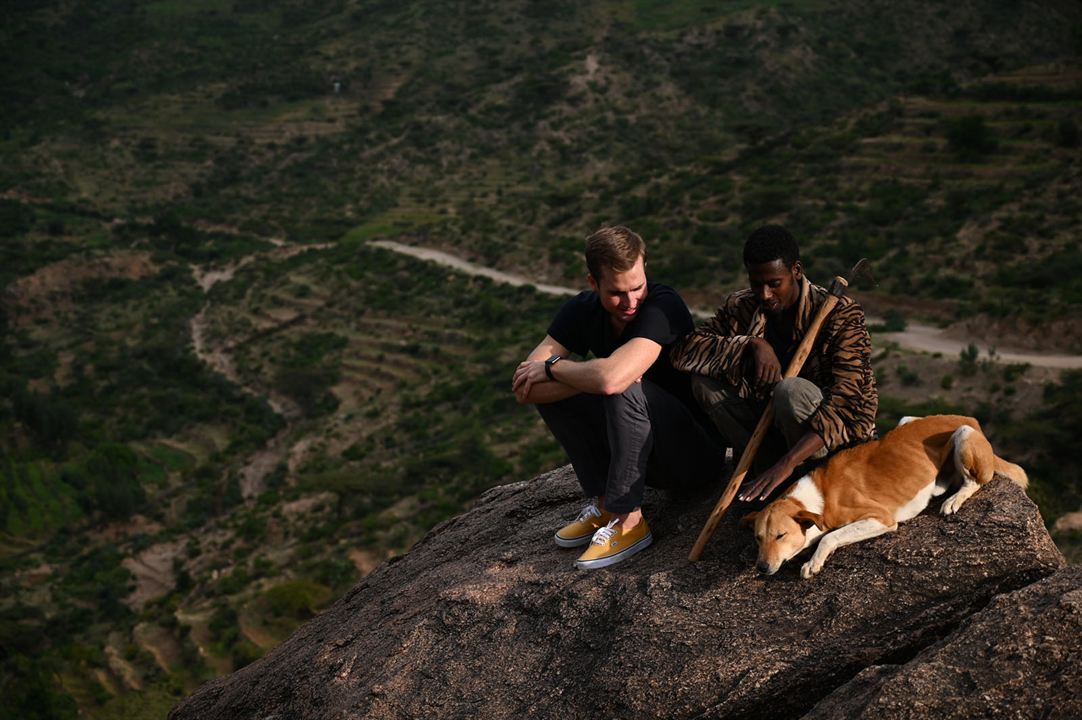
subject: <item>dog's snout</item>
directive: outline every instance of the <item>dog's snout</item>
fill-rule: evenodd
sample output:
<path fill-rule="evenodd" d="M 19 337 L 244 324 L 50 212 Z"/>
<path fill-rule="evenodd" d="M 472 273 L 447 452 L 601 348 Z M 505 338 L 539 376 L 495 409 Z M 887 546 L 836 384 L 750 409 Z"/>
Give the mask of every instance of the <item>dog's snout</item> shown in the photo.
<path fill-rule="evenodd" d="M 756 562 L 756 567 L 759 573 L 766 575 L 771 575 L 774 571 L 769 564 L 763 561 Z"/>

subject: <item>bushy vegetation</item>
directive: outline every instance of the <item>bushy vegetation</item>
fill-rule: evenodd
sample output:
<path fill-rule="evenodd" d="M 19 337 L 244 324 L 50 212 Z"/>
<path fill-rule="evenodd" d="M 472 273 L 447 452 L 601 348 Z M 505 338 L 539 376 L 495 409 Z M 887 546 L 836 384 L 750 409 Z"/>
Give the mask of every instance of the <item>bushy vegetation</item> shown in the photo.
<path fill-rule="evenodd" d="M 1072 512 L 1082 508 L 1082 485 L 1077 481 L 1082 475 L 1082 464 L 1074 451 L 1082 430 L 1082 371 L 1065 371 L 1057 383 L 1048 384 L 1044 389 L 1044 406 L 1021 421 L 1012 423 L 1000 431 L 1005 446 L 1003 454 L 1025 459 L 1028 474 L 1031 480 L 1031 494 L 1038 504 L 1045 518 L 1050 522 L 1067 512 Z"/>
<path fill-rule="evenodd" d="M 1045 73 L 973 79 L 1077 53 L 1077 11 L 1067 7 L 889 5 L 759 2 L 476 3 L 208 2 L 74 2 L 17 3 L 0 30 L 7 71 L 0 85 L 0 285 L 6 290 L 0 327 L 0 572 L 11 591 L 0 603 L 2 713 L 17 717 L 160 717 L 171 700 L 207 677 L 248 663 L 356 580 L 363 566 L 403 550 L 493 484 L 525 478 L 564 460 L 534 413 L 515 404 L 507 387 L 512 367 L 539 338 L 560 300 L 462 275 L 365 246 L 379 237 L 450 249 L 462 256 L 551 281 L 582 282 L 581 238 L 602 223 L 627 222 L 648 238 L 651 277 L 709 298 L 742 283 L 739 249 L 746 232 L 766 220 L 786 222 L 802 240 L 812 279 L 823 280 L 865 255 L 877 261 L 883 292 L 936 298 L 945 315 L 1073 314 L 1082 303 L 1078 282 L 1077 108 L 1081 99 L 1073 60 Z M 167 592 L 137 601 L 134 590 L 161 548 Z M 194 351 L 192 321 L 204 322 L 204 351 L 221 351 L 233 380 L 213 370 Z M 908 366 L 890 377 L 909 389 L 936 385 Z M 1057 511 L 1078 502 L 1068 489 L 1048 489 L 1041 498 Z M 885 401 L 882 416 L 949 409 L 944 400 L 902 409 Z M 976 356 L 951 370 L 960 383 L 986 373 Z M 144 681 L 143 693 L 129 693 L 116 657 Z M 1049 466 L 1064 448 L 1058 436 L 1039 449 Z M 193 277 L 209 270 L 222 279 L 205 294 Z M 317 242 L 335 248 L 289 255 Z M 1071 413 L 1052 392 L 1048 407 Z"/>

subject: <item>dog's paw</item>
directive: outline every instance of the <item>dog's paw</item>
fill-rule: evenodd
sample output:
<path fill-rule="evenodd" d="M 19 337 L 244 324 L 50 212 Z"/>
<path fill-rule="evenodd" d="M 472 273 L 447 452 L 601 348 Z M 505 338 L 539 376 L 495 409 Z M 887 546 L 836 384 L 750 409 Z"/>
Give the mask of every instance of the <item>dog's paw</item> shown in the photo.
<path fill-rule="evenodd" d="M 804 579 L 809 579 L 822 570 L 822 563 L 817 563 L 813 560 L 809 560 L 801 566 L 801 577 Z"/>
<path fill-rule="evenodd" d="M 948 515 L 953 514 L 959 510 L 964 502 L 964 498 L 960 499 L 957 494 L 945 500 L 941 507 L 941 513 L 944 515 Z"/>

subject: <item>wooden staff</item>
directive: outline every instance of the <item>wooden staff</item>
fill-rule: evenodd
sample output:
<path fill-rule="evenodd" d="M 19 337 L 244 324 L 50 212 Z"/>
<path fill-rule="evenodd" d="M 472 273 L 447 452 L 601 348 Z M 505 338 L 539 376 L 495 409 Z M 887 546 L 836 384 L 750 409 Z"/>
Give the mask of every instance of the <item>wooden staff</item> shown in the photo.
<path fill-rule="evenodd" d="M 689 556 L 690 561 L 697 561 L 744 480 L 759 448 L 773 421 L 774 415 L 773 403 L 769 402 L 745 449 L 724 493 L 715 506 L 701 532 Z M 829 289 L 829 293 L 823 302 L 800 344 L 783 377 L 790 378 L 798 375 L 809 355 L 823 323 L 833 310 L 837 302 L 845 293 L 848 287 L 847 279 L 836 275 Z M 850 274 L 850 277 L 862 267 L 863 259 Z"/>

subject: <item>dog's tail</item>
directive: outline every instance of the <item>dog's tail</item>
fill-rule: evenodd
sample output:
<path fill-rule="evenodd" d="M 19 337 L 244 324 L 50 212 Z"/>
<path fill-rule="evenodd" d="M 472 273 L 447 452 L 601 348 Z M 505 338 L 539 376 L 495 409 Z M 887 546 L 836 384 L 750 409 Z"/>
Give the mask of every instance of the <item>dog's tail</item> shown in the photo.
<path fill-rule="evenodd" d="M 991 480 L 997 474 L 1004 476 L 1023 489 L 1028 488 L 1028 477 L 1023 468 L 996 455 L 987 439 L 974 423 L 962 425 L 953 433 L 948 447 L 953 451 L 955 467 L 961 475 L 982 485 Z"/>
<path fill-rule="evenodd" d="M 1006 477 L 1014 483 L 1024 489 L 1028 488 L 1029 481 L 1025 470 L 1019 465 L 1009 462 L 998 456 L 994 456 L 994 465 L 995 473 Z"/>

